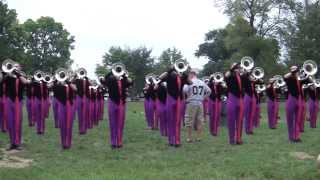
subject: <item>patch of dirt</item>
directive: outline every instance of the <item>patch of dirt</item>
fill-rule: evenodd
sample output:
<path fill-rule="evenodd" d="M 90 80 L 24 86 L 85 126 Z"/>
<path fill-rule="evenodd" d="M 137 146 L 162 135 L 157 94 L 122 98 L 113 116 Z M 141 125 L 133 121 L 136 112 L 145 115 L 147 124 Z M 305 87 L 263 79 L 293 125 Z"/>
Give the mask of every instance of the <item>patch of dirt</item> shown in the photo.
<path fill-rule="evenodd" d="M 25 168 L 31 166 L 31 165 L 33 161 L 32 159 L 27 159 L 16 156 L 22 151 L 13 150 L 11 151 L 6 151 L 5 149 L 0 149 L 0 168 Z"/>
<path fill-rule="evenodd" d="M 314 159 L 317 157 L 307 154 L 309 153 L 301 152 L 291 152 L 290 154 L 291 156 L 296 158 L 300 160 L 309 160 Z"/>

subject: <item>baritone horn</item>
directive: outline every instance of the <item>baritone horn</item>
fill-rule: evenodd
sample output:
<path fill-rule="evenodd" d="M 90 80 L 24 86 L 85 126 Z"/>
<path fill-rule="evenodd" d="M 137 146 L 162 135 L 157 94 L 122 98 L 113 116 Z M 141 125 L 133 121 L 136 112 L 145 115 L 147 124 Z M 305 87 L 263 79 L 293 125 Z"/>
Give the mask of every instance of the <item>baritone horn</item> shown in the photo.
<path fill-rule="evenodd" d="M 36 81 L 41 82 L 43 80 L 44 74 L 42 71 L 38 70 L 34 73 L 33 77 Z"/>
<path fill-rule="evenodd" d="M 254 62 L 252 58 L 248 56 L 246 56 L 242 58 L 240 62 L 240 67 L 246 72 L 248 72 L 252 70 L 254 66 Z"/>
<path fill-rule="evenodd" d="M 265 84 L 257 84 L 256 87 L 256 92 L 259 93 L 263 92 L 267 89 L 266 88 Z"/>
<path fill-rule="evenodd" d="M 265 74 L 263 68 L 259 67 L 255 67 L 252 72 L 252 75 L 256 80 L 261 79 L 263 78 Z"/>
<path fill-rule="evenodd" d="M 2 71 L 6 73 L 10 74 L 14 71 L 16 70 L 15 64 L 17 64 L 16 62 L 10 59 L 7 59 L 3 61 L 2 66 Z"/>
<path fill-rule="evenodd" d="M 308 60 L 304 62 L 302 68 L 304 72 L 305 72 L 307 76 L 312 76 L 316 74 L 317 72 L 317 65 L 314 61 L 310 60 Z"/>
<path fill-rule="evenodd" d="M 118 78 L 124 75 L 126 70 L 125 65 L 121 63 L 114 63 L 112 66 L 112 70 L 111 70 L 113 75 L 117 77 Z"/>
<path fill-rule="evenodd" d="M 222 73 L 221 72 L 217 72 L 213 74 L 213 78 L 214 82 L 219 83 L 225 82 L 224 81 L 224 77 Z"/>
<path fill-rule="evenodd" d="M 180 59 L 180 60 L 175 61 L 174 65 L 174 69 L 179 73 L 181 74 L 186 71 L 187 71 L 187 70 L 189 67 L 188 63 L 184 60 Z"/>
<path fill-rule="evenodd" d="M 151 85 L 149 84 L 154 84 L 156 79 L 154 74 L 147 74 L 145 78 L 145 80 L 146 84 Z"/>
<path fill-rule="evenodd" d="M 55 75 L 55 79 L 60 82 L 64 82 L 69 78 L 68 76 L 68 72 L 67 70 L 63 68 L 60 68 L 56 70 Z"/>
<path fill-rule="evenodd" d="M 87 76 L 87 72 L 85 68 L 79 68 L 78 70 L 77 68 L 76 74 L 79 79 L 82 79 L 86 77 Z"/>
<path fill-rule="evenodd" d="M 285 86 L 286 84 L 282 76 L 280 75 L 276 75 L 273 77 L 275 80 L 275 86 L 274 87 L 276 88 L 280 88 Z"/>
<path fill-rule="evenodd" d="M 52 76 L 50 74 L 46 73 L 43 78 L 44 81 L 48 84 L 52 83 L 54 80 Z"/>

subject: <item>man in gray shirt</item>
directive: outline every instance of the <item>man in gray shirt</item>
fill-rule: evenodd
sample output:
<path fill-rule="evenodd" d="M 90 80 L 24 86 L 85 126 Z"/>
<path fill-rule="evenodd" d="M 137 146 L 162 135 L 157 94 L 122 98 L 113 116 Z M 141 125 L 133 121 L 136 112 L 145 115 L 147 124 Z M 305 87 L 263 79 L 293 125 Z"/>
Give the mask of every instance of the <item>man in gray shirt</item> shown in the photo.
<path fill-rule="evenodd" d="M 210 89 L 205 82 L 197 78 L 197 72 L 196 70 L 192 70 L 189 74 L 192 84 L 190 85 L 186 85 L 183 87 L 183 91 L 187 98 L 186 101 L 187 106 L 186 109 L 186 119 L 185 117 L 186 122 L 185 124 L 187 128 L 188 135 L 187 140 L 187 142 L 192 142 L 192 129 L 194 126 L 197 132 L 197 136 L 196 141 L 200 141 L 200 137 L 202 132 L 203 116 L 203 104 L 202 104 L 205 98 L 208 98 L 209 95 L 210 97 L 211 91 Z"/>

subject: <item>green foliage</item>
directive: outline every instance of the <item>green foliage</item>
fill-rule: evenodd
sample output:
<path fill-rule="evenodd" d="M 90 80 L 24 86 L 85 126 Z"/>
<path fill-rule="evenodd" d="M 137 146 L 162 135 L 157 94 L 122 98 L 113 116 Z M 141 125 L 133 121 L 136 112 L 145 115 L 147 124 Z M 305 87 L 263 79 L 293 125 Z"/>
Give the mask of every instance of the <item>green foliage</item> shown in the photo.
<path fill-rule="evenodd" d="M 7 58 L 14 59 L 19 62 L 23 62 L 24 54 L 24 48 L 23 50 L 25 40 L 24 39 L 24 33 L 18 22 L 17 18 L 17 14 L 15 10 L 11 9 L 8 8 L 7 4 L 6 4 L 2 1 L 0 1 L 0 63 Z"/>
<path fill-rule="evenodd" d="M 53 73 L 57 68 L 62 67 L 69 68 L 73 61 L 70 58 L 70 52 L 73 48 L 74 38 L 66 29 L 64 29 L 62 24 L 57 22 L 51 17 L 42 17 L 35 21 L 30 19 L 22 24 L 19 24 L 16 11 L 8 8 L 7 4 L 3 1 L 0 1 L 0 64 L 4 60 L 8 58 L 18 62 L 22 65 L 24 72 L 31 73 L 38 69 Z"/>
<path fill-rule="evenodd" d="M 278 64 L 279 52 L 279 47 L 278 43 L 276 39 L 263 37 L 259 36 L 253 34 L 250 25 L 244 18 L 238 17 L 239 18 L 234 18 L 232 22 L 227 25 L 225 29 L 211 31 L 206 34 L 206 42 L 200 45 L 196 53 L 197 56 L 204 56 L 209 58 L 209 63 L 204 66 L 203 75 L 208 75 L 214 72 L 219 71 L 224 71 L 228 68 L 231 63 L 236 62 L 240 62 L 240 59 L 245 56 L 249 56 L 253 58 L 255 62 L 255 65 L 264 68 L 267 77 L 278 73 L 282 71 L 284 65 Z"/>
<path fill-rule="evenodd" d="M 173 48 L 169 48 L 163 51 L 159 58 L 159 60 L 155 65 L 153 73 L 159 75 L 164 72 L 168 70 L 169 67 L 173 65 L 176 60 L 184 59 L 183 55 L 182 55 L 181 51 L 180 51 L 174 47 Z"/>
<path fill-rule="evenodd" d="M 123 141 L 125 146 L 120 150 L 111 150 L 109 144 L 109 131 L 106 117 L 97 127 L 92 129 L 85 135 L 78 135 L 78 121 L 74 121 L 72 149 L 68 150 L 61 150 L 59 129 L 55 129 L 51 113 L 46 125 L 46 131 L 44 135 L 38 136 L 34 128 L 29 128 L 26 113 L 23 122 L 23 151 L 13 154 L 21 157 L 33 160 L 32 166 L 20 169 L 0 167 L 0 180 L 58 180 L 62 179 L 73 180 L 126 180 L 200 180 L 204 179 L 231 180 L 241 179 L 252 180 L 268 179 L 283 180 L 320 179 L 320 175 L 316 167 L 315 160 L 320 150 L 319 137 L 319 129 L 309 129 L 307 125 L 302 137 L 303 143 L 293 144 L 288 143 L 287 127 L 285 121 L 284 103 L 280 105 L 280 115 L 279 128 L 274 130 L 268 129 L 267 121 L 266 106 L 262 104 L 262 116 L 261 127 L 255 129 L 255 134 L 250 136 L 243 134 L 244 145 L 238 146 L 232 146 L 228 144 L 228 132 L 225 127 L 221 127 L 219 136 L 215 137 L 211 136 L 206 125 L 201 142 L 186 144 L 186 131 L 182 130 L 182 147 L 177 149 L 167 146 L 167 138 L 161 137 L 158 131 L 147 131 L 144 116 L 143 103 L 128 103 L 127 114 Z M 296 152 L 304 152 L 314 157 L 313 159 L 300 160 L 291 155 Z M 1 142 L 0 149 L 7 148 L 9 138 L 7 134 L 0 133 Z M 4 153 L 0 151 L 0 158 Z"/>
<path fill-rule="evenodd" d="M 24 30 L 26 34 L 26 40 L 25 51 L 28 57 L 27 61 L 28 63 L 28 70 L 32 72 L 39 69 L 49 72 L 53 73 L 56 69 L 62 67 L 69 68 L 73 61 L 70 58 L 71 53 L 69 52 L 74 48 L 73 44 L 75 40 L 73 36 L 65 29 L 61 23 L 55 22 L 54 18 L 48 17 L 42 17 L 35 21 L 29 19 L 22 25 Z"/>
<path fill-rule="evenodd" d="M 103 62 L 101 65 L 97 65 L 96 70 L 96 74 L 103 73 L 104 75 L 107 71 L 107 69 L 110 69 L 112 64 L 118 62 L 119 62 L 123 63 L 126 67 L 129 73 L 129 76 L 134 79 L 135 84 L 134 85 L 134 86 L 131 90 L 131 95 L 136 95 L 140 93 L 144 86 L 145 79 L 145 75 L 153 71 L 154 63 L 154 59 L 151 55 L 152 50 L 148 49 L 145 47 L 140 47 L 135 49 L 116 47 L 111 47 L 107 53 L 103 56 Z"/>
<path fill-rule="evenodd" d="M 290 37 L 290 44 L 289 49 L 291 60 L 290 64 L 302 64 L 306 60 L 310 59 L 314 60 L 318 64 L 320 64 L 320 11 L 320 7 L 319 3 L 309 5 L 306 12 L 301 12 L 298 17 L 296 26 L 295 30 Z"/>

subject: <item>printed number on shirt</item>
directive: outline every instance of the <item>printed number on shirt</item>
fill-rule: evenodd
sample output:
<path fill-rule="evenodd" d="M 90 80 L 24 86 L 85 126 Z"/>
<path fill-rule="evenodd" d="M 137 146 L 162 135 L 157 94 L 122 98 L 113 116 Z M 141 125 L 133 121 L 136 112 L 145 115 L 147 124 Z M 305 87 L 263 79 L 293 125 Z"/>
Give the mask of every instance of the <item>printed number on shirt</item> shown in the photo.
<path fill-rule="evenodd" d="M 192 87 L 193 95 L 202 95 L 203 93 L 204 87 L 202 86 L 194 86 Z"/>

